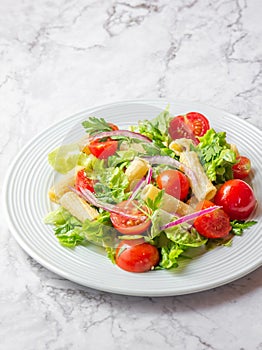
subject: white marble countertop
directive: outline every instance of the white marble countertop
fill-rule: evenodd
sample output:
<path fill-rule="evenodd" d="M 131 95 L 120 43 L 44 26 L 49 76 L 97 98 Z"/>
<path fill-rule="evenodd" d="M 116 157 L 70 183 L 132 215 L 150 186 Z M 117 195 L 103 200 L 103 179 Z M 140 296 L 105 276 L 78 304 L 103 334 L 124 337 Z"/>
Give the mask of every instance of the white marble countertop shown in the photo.
<path fill-rule="evenodd" d="M 54 122 L 95 105 L 127 99 L 164 97 L 168 99 L 180 99 L 202 102 L 235 114 L 262 129 L 261 113 L 262 53 L 261 0 L 227 0 L 178 0 L 174 1 L 162 0 L 99 1 L 81 0 L 34 1 L 2 0 L 0 4 L 1 19 L 0 24 L 0 163 L 1 189 L 6 168 L 21 147 L 32 137 Z M 24 252 L 11 235 L 3 218 L 1 218 L 0 253 L 0 330 L 1 348 L 6 350 L 77 349 L 99 349 L 112 350 L 134 349 L 170 349 L 262 350 L 262 268 L 247 276 L 225 286 L 196 294 L 172 297 L 148 298 L 121 296 L 88 289 L 68 281 L 43 268 Z"/>

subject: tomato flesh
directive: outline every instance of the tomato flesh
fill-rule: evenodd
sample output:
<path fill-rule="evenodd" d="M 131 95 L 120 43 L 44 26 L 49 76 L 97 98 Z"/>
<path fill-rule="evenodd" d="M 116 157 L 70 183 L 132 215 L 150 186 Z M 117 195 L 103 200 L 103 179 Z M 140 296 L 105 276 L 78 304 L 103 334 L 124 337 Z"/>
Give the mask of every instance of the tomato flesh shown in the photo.
<path fill-rule="evenodd" d="M 75 184 L 75 188 L 79 191 L 81 191 L 80 188 L 87 189 L 91 191 L 92 192 L 94 192 L 94 181 L 91 179 L 90 179 L 87 177 L 84 169 L 83 169 L 79 171 L 78 172 L 76 176 Z"/>
<path fill-rule="evenodd" d="M 90 151 L 96 158 L 103 159 L 107 159 L 108 157 L 113 155 L 116 151 L 118 146 L 118 142 L 109 138 L 105 141 L 94 140 L 89 143 L 88 147 Z"/>
<path fill-rule="evenodd" d="M 110 213 L 110 218 L 113 225 L 116 230 L 123 234 L 130 235 L 135 235 L 140 234 L 144 232 L 149 228 L 151 224 L 151 220 L 141 211 L 137 207 L 139 202 L 135 201 L 124 201 L 116 205 L 116 208 L 123 209 L 126 214 L 130 214 L 135 217 L 122 216 L 124 215 L 114 213 Z M 142 209 L 144 212 L 149 213 L 149 209 L 145 206 L 143 206 Z"/>
<path fill-rule="evenodd" d="M 135 239 L 136 240 L 125 240 L 119 244 L 116 250 L 116 263 L 120 268 L 129 272 L 135 272 L 139 273 L 148 271 L 158 264 L 159 260 L 159 253 L 157 248 L 149 243 L 145 243 L 143 240 L 139 240 Z"/>
<path fill-rule="evenodd" d="M 182 200 L 182 201 L 186 199 L 188 195 L 190 186 L 189 181 L 186 175 L 184 175 L 181 171 L 169 169 L 171 170 L 165 170 L 158 175 L 157 180 L 157 184 L 160 189 L 164 189 L 166 193 L 178 199 Z"/>
<path fill-rule="evenodd" d="M 210 127 L 208 119 L 202 114 L 197 112 L 189 112 L 188 114 L 182 115 L 177 116 L 172 119 L 169 126 L 169 134 L 173 140 L 181 138 L 187 138 L 192 139 L 195 144 L 199 143 L 198 136 L 203 136 Z"/>
<path fill-rule="evenodd" d="M 256 206 L 256 199 L 253 190 L 247 183 L 240 179 L 232 179 L 234 180 L 229 180 L 222 185 L 217 192 L 214 200 L 216 204 L 222 206 L 224 210 L 229 216 L 231 220 L 246 220 L 251 214 L 254 210 Z"/>
<path fill-rule="evenodd" d="M 237 159 L 237 163 L 233 165 L 232 169 L 233 173 L 233 177 L 236 179 L 244 179 L 249 175 L 251 168 L 251 163 L 250 159 L 244 156 L 238 156 Z"/>
<path fill-rule="evenodd" d="M 210 127 L 208 119 L 202 114 L 197 112 L 190 112 L 185 115 L 186 124 L 187 123 L 189 123 L 190 124 L 192 129 L 195 136 L 199 136 L 199 137 L 203 136 Z"/>
<path fill-rule="evenodd" d="M 223 209 L 217 209 L 210 213 L 202 215 L 196 219 L 195 218 L 194 225 L 195 229 L 203 236 L 207 238 L 214 239 L 223 238 L 227 236 L 231 230 L 230 220 L 229 216 L 225 213 Z M 196 209 L 199 210 L 214 206 L 214 203 L 209 201 L 205 200 L 203 202 L 199 203 Z"/>

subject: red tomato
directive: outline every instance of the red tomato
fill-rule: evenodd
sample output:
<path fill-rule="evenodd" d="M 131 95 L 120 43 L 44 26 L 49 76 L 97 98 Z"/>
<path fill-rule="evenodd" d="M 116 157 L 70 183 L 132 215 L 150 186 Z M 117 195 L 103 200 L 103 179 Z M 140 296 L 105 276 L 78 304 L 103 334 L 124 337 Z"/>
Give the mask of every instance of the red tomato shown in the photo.
<path fill-rule="evenodd" d="M 139 239 L 140 240 L 125 240 L 119 244 L 116 250 L 116 263 L 120 268 L 130 272 L 145 272 L 150 270 L 159 263 L 159 253 L 157 248 L 149 243 L 145 243 L 143 240 Z"/>
<path fill-rule="evenodd" d="M 87 189 L 91 191 L 92 192 L 94 192 L 94 184 L 93 180 L 89 179 L 86 175 L 84 168 L 83 170 L 81 170 L 77 173 L 75 183 L 75 188 L 80 191 L 80 187 L 84 189 Z"/>
<path fill-rule="evenodd" d="M 177 170 L 173 170 L 169 169 L 171 170 L 165 170 L 158 175 L 157 180 L 157 184 L 160 189 L 164 189 L 165 190 L 167 194 L 171 195 L 176 198 L 181 200 L 185 200 L 188 195 L 190 186 L 189 181 L 186 175 L 185 175 L 181 172 Z"/>
<path fill-rule="evenodd" d="M 96 158 L 103 159 L 107 159 L 108 157 L 113 155 L 116 151 L 118 146 L 118 142 L 109 138 L 105 141 L 94 140 L 89 143 L 88 147 L 90 151 Z"/>
<path fill-rule="evenodd" d="M 118 126 L 112 123 L 108 123 L 109 127 L 114 131 L 119 130 Z"/>
<path fill-rule="evenodd" d="M 140 234 L 147 230 L 151 226 L 151 221 L 146 217 L 144 213 L 138 209 L 135 205 L 139 205 L 137 201 L 124 201 L 116 205 L 116 208 L 120 208 L 125 210 L 125 213 L 134 215 L 135 217 L 134 219 L 120 214 L 112 213 L 110 214 L 110 218 L 113 225 L 116 230 L 123 234 L 131 235 L 135 235 Z M 150 213 L 148 207 L 144 206 L 142 207 L 143 211 Z"/>
<path fill-rule="evenodd" d="M 213 239 L 222 238 L 227 236 L 231 230 L 230 220 L 229 216 L 225 213 L 223 209 L 217 209 L 210 213 L 201 216 L 194 220 L 194 225 L 195 229 L 203 236 L 207 238 Z M 197 206 L 196 210 L 200 210 L 213 206 L 215 204 L 209 201 L 205 200 Z"/>
<path fill-rule="evenodd" d="M 249 174 L 251 169 L 251 164 L 250 159 L 244 156 L 238 156 L 237 159 L 238 162 L 237 163 L 233 165 L 232 169 L 234 178 L 238 179 L 242 179 L 246 178 Z"/>
<path fill-rule="evenodd" d="M 253 191 L 251 187 L 247 183 L 242 180 L 238 179 L 234 179 L 226 182 L 219 188 L 216 195 L 214 200 L 216 204 L 222 206 L 225 212 L 229 215 L 230 219 L 235 220 L 243 220 L 247 219 L 254 210 L 256 206 L 256 199 Z"/>
<path fill-rule="evenodd" d="M 172 139 L 184 138 L 188 138 L 192 139 L 195 143 L 199 142 L 196 136 L 203 136 L 210 127 L 208 119 L 203 115 L 197 112 L 190 112 L 185 115 L 181 115 L 176 117 L 171 120 L 169 128 L 169 133 Z"/>

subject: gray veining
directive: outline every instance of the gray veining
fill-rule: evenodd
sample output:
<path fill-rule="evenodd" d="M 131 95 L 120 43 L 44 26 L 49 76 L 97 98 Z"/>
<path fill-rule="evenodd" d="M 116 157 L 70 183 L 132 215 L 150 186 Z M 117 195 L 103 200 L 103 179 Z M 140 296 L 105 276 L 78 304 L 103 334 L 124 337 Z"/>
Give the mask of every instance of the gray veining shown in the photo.
<path fill-rule="evenodd" d="M 261 0 L 175 0 L 135 0 L 125 1 L 99 0 L 17 1 L 2 0 L 0 4 L 0 122 L 0 177 L 4 178 L 7 167 L 21 147 L 31 138 L 54 122 L 91 106 L 125 99 L 162 97 L 166 98 L 199 101 L 235 114 L 261 129 L 262 51 Z M 77 285 L 54 274 L 37 263 L 22 250 L 10 234 L 5 221 L 0 219 L 0 267 L 1 271 L 0 294 L 0 330 L 1 348 L 8 350 L 53 350 L 90 349 L 121 350 L 130 349 L 225 350 L 262 350 L 261 316 L 262 312 L 262 272 L 261 268 L 241 279 L 222 287 L 191 295 L 159 298 L 144 298 L 115 295 L 93 290 Z M 0 184 L 2 190 L 3 179 Z"/>

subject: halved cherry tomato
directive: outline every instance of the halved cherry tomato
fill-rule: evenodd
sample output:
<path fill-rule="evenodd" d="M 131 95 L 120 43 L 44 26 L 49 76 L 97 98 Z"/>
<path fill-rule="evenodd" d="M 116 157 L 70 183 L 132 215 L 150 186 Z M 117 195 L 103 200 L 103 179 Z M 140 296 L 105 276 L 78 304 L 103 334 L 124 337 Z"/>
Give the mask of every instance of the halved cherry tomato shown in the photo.
<path fill-rule="evenodd" d="M 158 175 L 157 180 L 157 184 L 160 189 L 165 189 L 166 193 L 176 198 L 181 200 L 185 200 L 188 195 L 190 186 L 189 181 L 186 175 L 184 175 L 181 171 L 169 169 L 171 170 L 165 170 Z"/>
<path fill-rule="evenodd" d="M 251 169 L 251 163 L 250 159 L 244 156 L 238 156 L 237 159 L 237 163 L 233 165 L 232 169 L 233 173 L 233 177 L 236 179 L 242 179 L 246 178 L 249 174 Z"/>
<path fill-rule="evenodd" d="M 194 225 L 195 229 L 204 237 L 213 239 L 222 238 L 227 236 L 231 230 L 230 220 L 229 216 L 225 213 L 223 209 L 217 209 L 210 213 L 201 216 L 194 220 Z M 196 210 L 200 210 L 213 206 L 215 204 L 210 201 L 204 200 L 198 204 Z"/>
<path fill-rule="evenodd" d="M 189 112 L 188 114 L 182 115 L 177 116 L 171 120 L 169 127 L 169 133 L 172 139 L 187 138 L 192 139 L 194 143 L 199 143 L 198 136 L 203 136 L 210 127 L 208 119 L 200 113 L 196 112 Z"/>
<path fill-rule="evenodd" d="M 75 184 L 75 188 L 78 190 L 80 190 L 80 188 L 87 189 L 91 191 L 92 192 L 94 192 L 94 181 L 91 179 L 90 179 L 87 177 L 84 169 L 83 169 L 79 171 L 78 172 L 76 176 Z"/>
<path fill-rule="evenodd" d="M 232 179 L 234 180 L 229 180 L 222 185 L 217 192 L 216 196 L 215 196 L 214 200 L 217 205 L 222 206 L 225 212 L 229 215 L 230 219 L 235 220 L 246 220 L 249 216 L 254 210 L 256 206 L 256 199 L 253 190 L 247 183 L 242 180 L 238 179 Z"/>
<path fill-rule="evenodd" d="M 135 240 L 125 240 L 120 243 L 116 250 L 116 264 L 121 268 L 129 272 L 145 272 L 150 270 L 158 264 L 159 260 L 159 253 L 157 248 L 149 243 L 145 243 L 143 239 Z"/>
<path fill-rule="evenodd" d="M 124 210 L 126 214 L 131 214 L 136 218 L 129 218 L 129 217 L 114 213 L 110 213 L 110 218 L 113 225 L 116 230 L 123 234 L 130 235 L 135 235 L 140 234 L 144 232 L 149 228 L 151 224 L 151 220 L 141 211 L 137 207 L 139 202 L 135 201 L 124 201 L 117 204 L 115 208 L 120 208 Z M 144 212 L 149 213 L 149 209 L 147 206 L 143 206 L 142 209 Z"/>
<path fill-rule="evenodd" d="M 88 147 L 90 151 L 96 158 L 103 159 L 107 159 L 108 157 L 113 155 L 116 151 L 118 146 L 118 142 L 109 138 L 108 137 L 106 141 L 104 141 L 94 140 L 89 143 Z"/>

